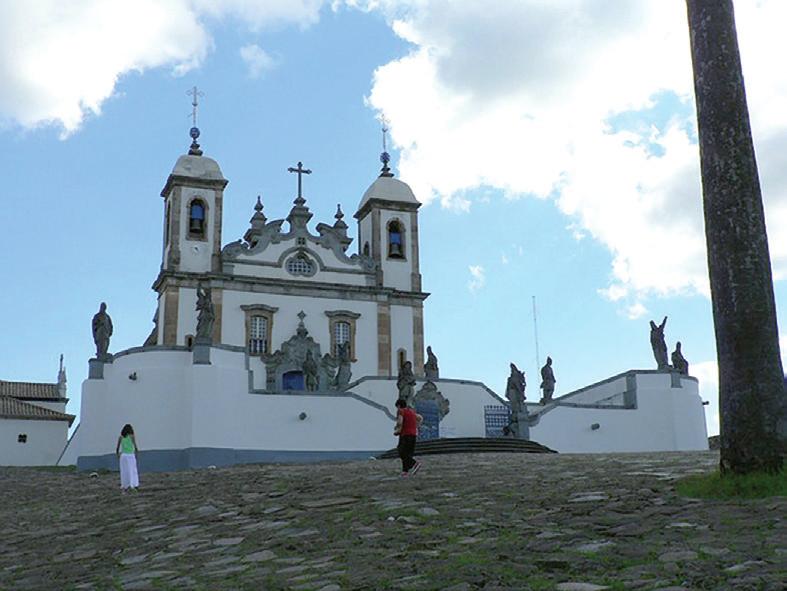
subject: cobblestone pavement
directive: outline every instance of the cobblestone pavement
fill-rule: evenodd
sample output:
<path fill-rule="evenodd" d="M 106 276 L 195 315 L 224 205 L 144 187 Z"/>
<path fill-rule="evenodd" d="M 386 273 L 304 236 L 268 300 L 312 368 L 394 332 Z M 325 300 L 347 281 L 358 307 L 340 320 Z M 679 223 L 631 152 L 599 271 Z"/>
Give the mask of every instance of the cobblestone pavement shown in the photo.
<path fill-rule="evenodd" d="M 143 474 L 141 492 L 121 496 L 116 472 L 97 476 L 56 469 L 0 468 L 0 589 L 279 589 L 335 591 L 350 589 L 520 590 L 681 589 L 783 590 L 787 575 L 787 498 L 729 502 L 686 499 L 675 494 L 674 480 L 685 474 L 712 470 L 719 459 L 716 453 L 581 455 L 482 454 L 424 457 L 424 467 L 414 478 L 400 478 L 396 460 L 310 465 L 256 465 L 175 473 Z"/>

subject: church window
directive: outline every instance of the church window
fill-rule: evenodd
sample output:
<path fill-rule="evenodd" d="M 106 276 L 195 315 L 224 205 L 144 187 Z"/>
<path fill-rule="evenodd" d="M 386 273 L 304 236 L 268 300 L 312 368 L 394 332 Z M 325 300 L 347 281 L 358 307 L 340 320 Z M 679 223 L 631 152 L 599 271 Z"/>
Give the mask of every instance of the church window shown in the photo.
<path fill-rule="evenodd" d="M 247 305 L 241 305 L 241 309 L 245 311 L 246 317 L 245 325 L 246 327 L 246 344 L 248 355 L 264 355 L 269 354 L 272 350 L 272 339 L 273 321 L 274 315 L 278 308 L 269 306 L 264 304 L 249 304 Z"/>
<path fill-rule="evenodd" d="M 357 348 L 355 343 L 356 327 L 356 320 L 360 318 L 360 314 L 347 310 L 337 310 L 335 311 L 326 311 L 325 314 L 329 317 L 330 349 L 331 354 L 337 357 L 339 356 L 339 345 L 347 344 L 349 347 L 349 356 L 351 361 L 355 361 Z"/>
<path fill-rule="evenodd" d="M 363 247 L 363 255 L 368 256 L 370 256 L 370 247 L 369 242 L 365 242 L 364 246 Z"/>
<path fill-rule="evenodd" d="M 401 259 L 405 259 L 404 240 L 404 229 L 402 224 L 397 220 L 393 220 L 387 225 L 388 233 L 388 258 Z"/>
<path fill-rule="evenodd" d="M 306 255 L 300 254 L 288 260 L 286 264 L 286 268 L 288 272 L 294 275 L 312 276 L 315 272 L 315 265 Z"/>
<path fill-rule="evenodd" d="M 26 443 L 27 441 L 27 434 L 22 433 L 24 434 L 18 434 L 18 443 Z"/>
<path fill-rule="evenodd" d="M 333 342 L 334 340 L 333 354 L 338 357 L 339 354 L 339 346 L 350 342 L 350 338 L 351 326 L 349 322 L 343 321 L 336 321 L 333 327 L 334 337 Z M 350 355 L 352 358 L 352 347 L 350 347 Z"/>
<path fill-rule="evenodd" d="M 249 354 L 259 354 L 268 353 L 267 341 L 268 327 L 268 321 L 267 317 L 259 315 L 252 315 L 250 319 L 248 349 Z"/>
<path fill-rule="evenodd" d="M 190 203 L 189 210 L 189 237 L 196 238 L 205 238 L 206 220 L 206 208 L 204 202 L 199 199 L 195 199 Z"/>

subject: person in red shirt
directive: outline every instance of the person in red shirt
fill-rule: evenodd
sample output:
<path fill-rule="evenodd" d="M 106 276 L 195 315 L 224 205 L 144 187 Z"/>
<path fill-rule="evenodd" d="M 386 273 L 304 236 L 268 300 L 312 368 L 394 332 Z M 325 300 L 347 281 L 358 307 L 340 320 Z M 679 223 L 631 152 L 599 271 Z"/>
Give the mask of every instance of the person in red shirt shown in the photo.
<path fill-rule="evenodd" d="M 402 463 L 402 476 L 406 477 L 411 474 L 415 474 L 419 470 L 421 463 L 414 459 L 415 446 L 418 431 L 418 427 L 424 418 L 415 412 L 412 408 L 408 408 L 407 403 L 403 398 L 396 401 L 397 413 L 397 419 L 394 434 L 399 436 L 398 450 Z"/>

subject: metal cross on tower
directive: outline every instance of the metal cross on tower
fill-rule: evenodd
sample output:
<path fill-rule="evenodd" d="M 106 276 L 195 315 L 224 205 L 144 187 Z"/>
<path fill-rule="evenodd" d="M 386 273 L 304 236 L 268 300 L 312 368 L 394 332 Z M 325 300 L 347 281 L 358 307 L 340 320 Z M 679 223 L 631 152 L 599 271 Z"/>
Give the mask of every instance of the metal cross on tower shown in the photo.
<path fill-rule="evenodd" d="M 392 177 L 393 175 L 390 171 L 388 164 L 390 160 L 390 155 L 387 151 L 387 133 L 389 130 L 388 124 L 389 122 L 382 112 L 380 116 L 382 135 L 383 152 L 380 155 L 380 160 L 383 165 L 381 172 L 381 176 Z"/>
<path fill-rule="evenodd" d="M 298 192 L 296 201 L 303 202 L 302 191 L 302 174 L 310 174 L 313 172 L 309 169 L 304 169 L 301 161 L 297 162 L 297 168 L 291 167 L 288 168 L 288 172 L 298 174 Z"/>
<path fill-rule="evenodd" d="M 203 97 L 204 93 L 198 90 L 199 89 L 195 86 L 190 90 L 186 94 L 192 97 L 192 121 L 193 127 L 197 128 L 197 117 L 198 101 L 198 97 Z"/>

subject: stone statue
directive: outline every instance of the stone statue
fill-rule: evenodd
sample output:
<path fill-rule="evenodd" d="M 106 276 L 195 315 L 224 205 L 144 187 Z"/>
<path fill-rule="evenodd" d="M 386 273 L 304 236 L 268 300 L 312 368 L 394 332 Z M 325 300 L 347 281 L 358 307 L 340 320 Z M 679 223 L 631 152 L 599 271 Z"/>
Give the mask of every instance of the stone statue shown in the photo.
<path fill-rule="evenodd" d="M 438 359 L 434 354 L 432 350 L 431 346 L 427 346 L 427 360 L 424 366 L 424 372 L 426 380 L 435 380 L 439 379 L 439 374 Z"/>
<path fill-rule="evenodd" d="M 106 303 L 101 302 L 99 312 L 95 314 L 92 320 L 92 331 L 94 342 L 96 346 L 96 358 L 100 361 L 107 361 L 111 359 L 111 355 L 108 352 L 110 338 L 113 333 L 113 326 L 112 321 L 106 310 Z"/>
<path fill-rule="evenodd" d="M 669 370 L 668 356 L 668 351 L 664 335 L 664 330 L 667 320 L 666 315 L 660 325 L 656 325 L 654 321 L 650 321 L 651 332 L 650 333 L 650 340 L 654 356 L 657 363 L 657 370 Z"/>
<path fill-rule="evenodd" d="M 671 355 L 671 359 L 674 370 L 684 375 L 689 375 L 689 365 L 686 359 L 682 354 L 680 340 L 676 344 L 676 349 Z"/>
<path fill-rule="evenodd" d="M 351 370 L 350 350 L 349 343 L 337 344 L 338 362 L 338 370 L 333 384 L 336 390 L 342 391 L 346 389 L 350 381 L 352 375 Z"/>
<path fill-rule="evenodd" d="M 414 397 L 416 381 L 412 368 L 412 364 L 410 361 L 406 361 L 400 369 L 397 381 L 397 386 L 399 393 L 399 398 L 405 400 L 410 406 Z"/>
<path fill-rule="evenodd" d="M 554 392 L 556 380 L 555 379 L 552 367 L 552 359 L 548 356 L 545 364 L 541 369 L 541 373 L 542 381 L 539 387 L 542 389 L 543 393 L 540 403 L 545 404 L 551 401 Z"/>
<path fill-rule="evenodd" d="M 506 396 L 510 402 L 510 406 L 512 417 L 517 417 L 519 413 L 524 410 L 525 393 L 526 383 L 524 372 L 518 370 L 515 364 L 511 362 L 510 366 L 511 372 L 506 384 Z"/>
<path fill-rule="evenodd" d="M 212 343 L 213 326 L 215 318 L 213 303 L 212 302 L 211 289 L 200 286 L 197 289 L 197 300 L 196 309 L 198 313 L 195 341 L 199 343 Z"/>
<path fill-rule="evenodd" d="M 305 381 L 306 391 L 316 391 L 319 385 L 318 378 L 318 366 L 311 351 L 312 350 L 307 350 L 303 366 L 303 370 Z"/>

